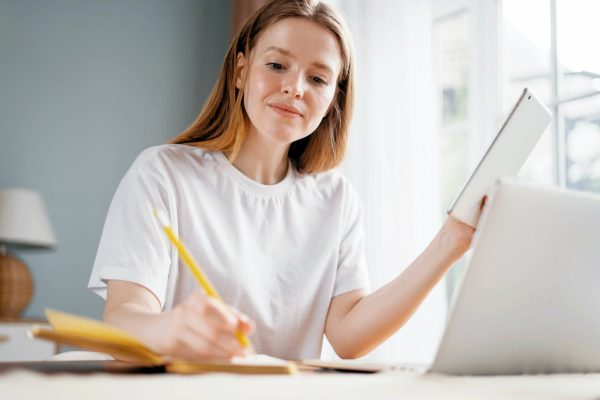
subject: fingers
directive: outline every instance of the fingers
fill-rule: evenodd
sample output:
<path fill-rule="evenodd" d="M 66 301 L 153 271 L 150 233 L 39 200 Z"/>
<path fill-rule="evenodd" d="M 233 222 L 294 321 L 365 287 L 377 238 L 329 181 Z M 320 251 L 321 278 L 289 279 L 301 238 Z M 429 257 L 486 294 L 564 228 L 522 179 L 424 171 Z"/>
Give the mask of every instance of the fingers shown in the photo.
<path fill-rule="evenodd" d="M 189 351 L 184 358 L 199 359 L 229 359 L 236 356 L 241 356 L 245 355 L 245 349 L 239 343 L 233 335 L 219 332 L 210 329 L 205 326 L 199 330 L 188 330 L 182 333 L 182 337 L 185 344 Z"/>
<path fill-rule="evenodd" d="M 248 353 L 236 336 L 238 330 L 246 334 L 253 330 L 254 325 L 247 316 L 228 306 L 219 300 L 209 297 L 198 290 L 183 303 L 177 306 L 172 312 L 171 331 L 167 347 L 169 355 L 190 359 L 229 359 L 235 356 L 243 356 Z"/>
<path fill-rule="evenodd" d="M 186 344 L 193 348 L 197 349 L 198 356 L 204 356 L 204 349 L 214 353 L 213 356 L 221 358 L 230 358 L 235 356 L 244 355 L 245 350 L 233 334 L 216 330 L 208 324 L 200 325 L 197 324 L 184 331 L 187 336 Z M 197 353 L 193 351 L 192 354 Z"/>
<path fill-rule="evenodd" d="M 210 319 L 220 329 L 225 332 L 230 332 L 235 334 L 238 331 L 244 334 L 250 334 L 254 329 L 254 324 L 247 316 L 236 309 L 214 298 L 207 298 L 205 305 L 205 309 L 206 317 Z"/>
<path fill-rule="evenodd" d="M 219 300 L 214 298 L 206 297 L 203 301 L 199 308 L 205 318 L 216 327 L 225 331 L 235 331 L 238 324 L 238 319 L 236 315 L 230 311 L 228 307 L 224 303 Z"/>
<path fill-rule="evenodd" d="M 239 320 L 236 314 L 232 312 L 230 308 L 221 301 L 207 296 L 203 293 L 196 294 L 198 301 L 191 305 L 196 314 L 194 318 L 190 318 L 189 323 L 191 328 L 196 330 L 197 332 L 201 332 L 211 340 L 219 342 L 237 351 L 241 344 L 235 339 L 235 335 L 238 329 L 239 324 Z"/>
<path fill-rule="evenodd" d="M 255 327 L 254 323 L 251 321 L 249 317 L 242 313 L 238 310 L 232 307 L 229 307 L 230 311 L 234 313 L 237 316 L 238 320 L 238 324 L 237 329 L 243 333 L 246 334 L 250 334 L 254 331 Z"/>

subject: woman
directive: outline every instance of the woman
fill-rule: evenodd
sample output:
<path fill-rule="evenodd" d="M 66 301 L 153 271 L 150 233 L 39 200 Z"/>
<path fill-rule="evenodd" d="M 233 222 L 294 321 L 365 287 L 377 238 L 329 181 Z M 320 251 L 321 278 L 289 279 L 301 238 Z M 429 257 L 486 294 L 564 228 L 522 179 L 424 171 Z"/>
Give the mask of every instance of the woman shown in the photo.
<path fill-rule="evenodd" d="M 107 300 L 103 319 L 132 333 L 159 353 L 188 359 L 229 358 L 247 352 L 234 337 L 237 330 L 249 334 L 257 352 L 288 359 L 319 358 L 324 333 L 341 358 L 362 357 L 401 327 L 444 273 L 469 247 L 474 230 L 449 217 L 429 246 L 402 274 L 385 286 L 370 294 L 365 262 L 361 209 L 358 197 L 348 181 L 331 169 L 340 164 L 344 156 L 354 97 L 354 64 L 350 36 L 341 18 L 326 5 L 315 1 L 274 0 L 252 15 L 231 44 L 219 78 L 203 111 L 192 125 L 169 144 L 147 149 L 137 158 L 119 186 L 109 210 L 89 287 Z M 154 208 L 165 210 L 175 231 L 188 245 L 228 305 L 205 296 L 149 213 Z"/>

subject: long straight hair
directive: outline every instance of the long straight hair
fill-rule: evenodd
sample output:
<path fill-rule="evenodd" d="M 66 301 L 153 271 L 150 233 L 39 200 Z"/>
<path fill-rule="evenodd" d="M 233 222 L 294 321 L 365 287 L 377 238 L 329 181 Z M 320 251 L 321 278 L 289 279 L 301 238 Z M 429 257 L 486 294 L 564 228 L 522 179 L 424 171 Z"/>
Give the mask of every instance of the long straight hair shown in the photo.
<path fill-rule="evenodd" d="M 350 33 L 344 21 L 332 8 L 318 1 L 304 0 L 273 0 L 262 7 L 251 16 L 234 37 L 220 71 L 220 75 L 205 105 L 196 120 L 185 130 L 169 142 L 174 143 L 192 145 L 211 151 L 223 151 L 229 154 L 229 160 L 233 162 L 238 154 L 248 132 L 250 121 L 243 104 L 245 76 L 241 76 L 242 82 L 240 90 L 235 85 L 236 76 L 237 54 L 242 53 L 248 59 L 261 33 L 272 24 L 285 18 L 300 17 L 316 23 L 330 30 L 336 37 L 340 47 L 342 59 L 342 69 L 339 75 L 332 105 L 316 130 L 304 138 L 291 143 L 288 156 L 299 172 L 312 173 L 324 171 L 338 166 L 343 159 L 346 150 L 350 123 L 354 104 L 354 63 L 353 48 Z"/>

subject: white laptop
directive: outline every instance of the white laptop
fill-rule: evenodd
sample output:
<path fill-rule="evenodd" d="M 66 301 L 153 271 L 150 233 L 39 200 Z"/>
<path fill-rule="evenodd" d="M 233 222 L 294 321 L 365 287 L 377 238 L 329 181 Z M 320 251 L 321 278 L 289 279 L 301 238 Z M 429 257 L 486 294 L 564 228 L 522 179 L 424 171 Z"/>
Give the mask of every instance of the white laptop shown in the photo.
<path fill-rule="evenodd" d="M 410 369 L 444 374 L 489 375 L 588 372 L 600 372 L 600 196 L 523 183 L 515 180 L 501 179 L 491 194 L 480 220 L 472 245 L 473 251 L 454 300 L 433 365 Z M 311 360 L 307 365 L 350 371 L 373 372 L 407 367 L 355 362 L 336 362 Z"/>
<path fill-rule="evenodd" d="M 600 372 L 600 196 L 501 179 L 491 196 L 491 200 L 481 217 L 472 246 L 473 251 L 449 316 L 431 371 L 452 374 L 516 374 L 586 372 Z"/>

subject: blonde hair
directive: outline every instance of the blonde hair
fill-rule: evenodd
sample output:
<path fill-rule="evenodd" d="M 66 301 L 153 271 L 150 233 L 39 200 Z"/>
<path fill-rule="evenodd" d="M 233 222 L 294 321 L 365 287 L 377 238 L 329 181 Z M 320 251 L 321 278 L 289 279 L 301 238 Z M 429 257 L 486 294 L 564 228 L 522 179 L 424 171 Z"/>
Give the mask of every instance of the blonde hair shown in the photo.
<path fill-rule="evenodd" d="M 243 105 L 243 94 L 244 80 L 239 90 L 235 84 L 236 76 L 237 54 L 241 52 L 248 58 L 261 33 L 272 24 L 285 18 L 300 17 L 316 23 L 329 29 L 337 38 L 341 50 L 342 64 L 332 105 L 316 130 L 306 137 L 292 143 L 287 156 L 299 171 L 307 173 L 321 172 L 339 166 L 345 153 L 354 103 L 354 66 L 352 42 L 349 31 L 341 17 L 330 7 L 318 1 L 304 0 L 273 0 L 262 7 L 251 16 L 237 33 L 230 46 L 221 69 L 219 78 L 201 112 L 194 122 L 178 136 L 172 139 L 169 143 L 187 144 L 213 151 L 223 151 L 229 154 L 230 161 L 234 161 L 247 134 L 249 119 Z"/>

